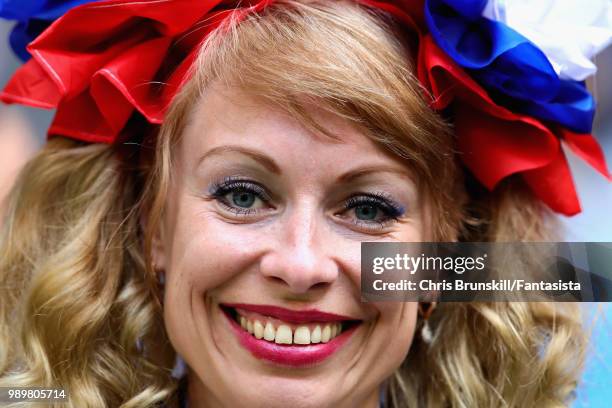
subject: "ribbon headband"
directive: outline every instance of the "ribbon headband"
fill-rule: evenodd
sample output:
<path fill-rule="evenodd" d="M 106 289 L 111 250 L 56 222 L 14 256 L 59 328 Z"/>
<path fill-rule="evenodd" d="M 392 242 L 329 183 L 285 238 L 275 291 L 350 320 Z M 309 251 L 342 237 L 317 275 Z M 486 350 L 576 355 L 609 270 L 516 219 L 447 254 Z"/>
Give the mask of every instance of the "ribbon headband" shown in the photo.
<path fill-rule="evenodd" d="M 492 190 L 503 178 L 519 173 L 540 200 L 559 213 L 572 215 L 581 211 L 579 202 L 565 155 L 561 147 L 562 142 L 608 179 L 612 180 L 600 147 L 591 133 L 595 102 L 581 81 L 594 68 L 583 54 L 572 64 L 548 56 L 544 51 L 561 47 L 539 48 L 535 43 L 550 39 L 539 31 L 522 34 L 505 23 L 517 19 L 511 8 L 512 0 L 501 2 L 481 0 L 354 0 L 366 6 L 385 11 L 414 33 L 418 46 L 415 56 L 417 76 L 427 93 L 423 95 L 434 110 L 451 110 L 462 161 L 481 183 Z M 184 81 L 202 41 L 230 15 L 237 17 L 263 10 L 275 0 L 245 1 L 246 7 L 219 0 L 80 1 L 0 0 L 0 16 L 19 21 L 11 35 L 11 43 L 17 54 L 27 61 L 15 74 L 0 94 L 1 101 L 58 110 L 48 133 L 94 143 L 118 143 L 130 137 L 125 129 L 135 111 L 153 125 L 162 124 L 165 111 Z M 597 14 L 591 21 L 596 41 L 577 41 L 590 56 L 610 43 L 612 22 L 600 22 Z M 612 14 L 604 2 L 603 13 Z"/>

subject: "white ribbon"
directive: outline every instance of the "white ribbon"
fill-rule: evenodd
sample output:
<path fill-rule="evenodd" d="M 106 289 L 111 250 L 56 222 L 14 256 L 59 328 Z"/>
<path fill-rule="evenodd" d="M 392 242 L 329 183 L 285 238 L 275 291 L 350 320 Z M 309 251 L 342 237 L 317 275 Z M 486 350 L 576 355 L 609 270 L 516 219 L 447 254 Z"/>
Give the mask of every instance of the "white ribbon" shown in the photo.
<path fill-rule="evenodd" d="M 562 79 L 583 80 L 596 72 L 596 67 L 591 60 L 596 55 L 612 43 L 612 0 L 489 0 L 483 14 L 487 18 L 505 23 L 531 41 L 543 51 L 557 73 Z"/>

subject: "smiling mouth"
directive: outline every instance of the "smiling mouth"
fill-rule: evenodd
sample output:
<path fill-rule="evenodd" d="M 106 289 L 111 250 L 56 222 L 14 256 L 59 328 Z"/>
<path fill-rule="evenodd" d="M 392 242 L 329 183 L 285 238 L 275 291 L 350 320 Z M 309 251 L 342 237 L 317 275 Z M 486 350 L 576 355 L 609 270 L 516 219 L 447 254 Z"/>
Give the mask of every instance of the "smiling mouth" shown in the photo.
<path fill-rule="evenodd" d="M 257 317 L 238 309 L 234 309 L 234 320 L 246 331 L 257 339 L 261 339 L 278 344 L 288 344 L 305 345 L 322 343 L 326 343 L 338 336 L 342 331 L 343 323 L 315 323 L 295 325 L 296 324 L 272 322 L 270 318 L 265 316 Z"/>
<path fill-rule="evenodd" d="M 294 311 L 273 306 L 236 304 L 231 305 L 225 304 L 220 306 L 238 337 L 240 343 L 256 357 L 283 365 L 299 366 L 315 364 L 329 357 L 345 343 L 362 321 L 348 318 L 342 316 L 313 310 L 301 311 Z"/>

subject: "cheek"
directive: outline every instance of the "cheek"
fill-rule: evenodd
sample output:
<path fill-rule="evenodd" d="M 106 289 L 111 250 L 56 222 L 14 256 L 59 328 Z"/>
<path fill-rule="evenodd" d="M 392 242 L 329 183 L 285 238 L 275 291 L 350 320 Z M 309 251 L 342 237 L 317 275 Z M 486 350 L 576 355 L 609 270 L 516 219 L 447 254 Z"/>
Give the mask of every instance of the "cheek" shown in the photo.
<path fill-rule="evenodd" d="M 242 225 L 230 224 L 220 219 L 212 212 L 203 212 L 201 206 L 195 205 L 178 213 L 172 233 L 166 238 L 165 247 L 171 249 L 167 254 L 166 283 L 164 289 L 164 311 L 167 329 L 171 339 L 180 340 L 177 336 L 183 339 L 182 344 L 203 334 L 195 332 L 195 327 L 202 327 L 203 319 L 208 319 L 209 314 L 202 312 L 208 308 L 211 298 L 218 289 L 231 285 L 234 279 L 254 265 L 258 255 L 258 238 L 261 234 Z"/>
<path fill-rule="evenodd" d="M 390 340 L 385 352 L 389 360 L 398 362 L 398 366 L 404 359 L 410 348 L 414 338 L 417 319 L 418 303 L 414 302 L 407 302 L 403 303 L 393 302 L 389 302 L 380 307 L 380 319 L 379 323 L 383 333 Z"/>
<path fill-rule="evenodd" d="M 180 208 L 176 218 L 175 227 L 166 243 L 166 248 L 171 248 L 168 258 L 167 280 L 172 287 L 178 287 L 183 294 L 187 290 L 202 293 L 219 286 L 228 281 L 237 274 L 243 271 L 256 257 L 256 245 L 261 235 L 240 224 L 231 224 L 221 219 L 214 211 L 205 209 L 203 203 L 197 199 L 192 199 Z"/>

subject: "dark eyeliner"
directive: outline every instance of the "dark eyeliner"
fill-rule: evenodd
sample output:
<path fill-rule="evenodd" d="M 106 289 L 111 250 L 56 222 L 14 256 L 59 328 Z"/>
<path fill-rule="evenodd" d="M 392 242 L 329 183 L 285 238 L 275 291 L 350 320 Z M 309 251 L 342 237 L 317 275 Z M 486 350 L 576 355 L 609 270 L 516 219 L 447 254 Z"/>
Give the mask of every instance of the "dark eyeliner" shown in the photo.
<path fill-rule="evenodd" d="M 235 191 L 246 191 L 254 194 L 265 202 L 271 201 L 271 197 L 267 192 L 260 184 L 248 179 L 232 176 L 234 177 L 227 177 L 220 181 L 212 184 L 209 189 L 209 194 L 216 199 L 221 199 L 228 194 Z"/>
<path fill-rule="evenodd" d="M 244 208 L 233 205 L 225 196 L 231 193 L 239 191 L 246 192 L 253 194 L 265 203 L 270 204 L 271 198 L 266 189 L 258 183 L 243 177 L 232 176 L 225 178 L 218 182 L 214 182 L 209 188 L 209 193 L 210 197 L 218 202 L 225 210 L 240 216 L 244 216 L 253 215 L 259 213 L 262 209 L 248 208 Z"/>
<path fill-rule="evenodd" d="M 394 201 L 387 194 L 381 193 L 363 193 L 350 196 L 345 203 L 345 210 L 349 210 L 362 205 L 368 205 L 375 206 L 381 209 L 387 218 L 395 219 L 401 216 L 405 213 L 405 208 Z"/>

